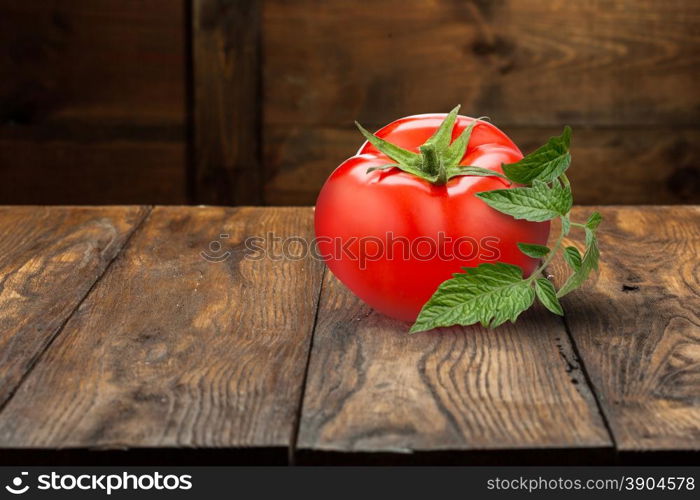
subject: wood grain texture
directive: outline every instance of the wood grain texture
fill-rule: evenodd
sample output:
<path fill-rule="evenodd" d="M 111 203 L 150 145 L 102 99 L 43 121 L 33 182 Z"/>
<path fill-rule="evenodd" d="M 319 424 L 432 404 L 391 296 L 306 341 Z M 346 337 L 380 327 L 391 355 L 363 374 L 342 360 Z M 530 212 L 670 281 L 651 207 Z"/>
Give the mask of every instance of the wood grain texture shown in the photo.
<path fill-rule="evenodd" d="M 3 203 L 184 203 L 186 199 L 185 178 L 185 47 L 184 27 L 185 0 L 103 0 L 50 0 L 39 2 L 0 1 L 0 67 L 3 71 L 0 86 L 0 196 Z M 95 192 L 106 193 L 101 201 Z"/>
<path fill-rule="evenodd" d="M 613 204 L 700 203 L 700 130 L 693 128 L 591 128 L 581 127 L 574 130 L 572 145 L 573 162 L 569 174 L 573 184 L 576 204 L 608 203 Z M 268 170 L 273 173 L 266 184 L 265 202 L 274 205 L 315 204 L 318 192 L 328 176 L 340 163 L 355 153 L 363 141 L 355 127 L 310 128 L 278 126 L 266 130 L 265 160 Z M 517 143 L 523 152 L 531 152 L 546 142 L 548 138 L 561 133 L 561 128 L 503 127 L 504 131 Z"/>
<path fill-rule="evenodd" d="M 260 16 L 261 2 L 254 0 L 229 1 L 223 0 L 193 0 L 194 99 L 195 197 L 198 202 L 212 204 L 258 204 L 262 202 L 262 167 L 260 159 L 260 80 L 261 76 L 260 33 Z"/>
<path fill-rule="evenodd" d="M 5 403 L 24 376 L 120 250 L 125 242 L 146 214 L 146 209 L 139 207 L 68 208 L 62 207 L 1 207 L 0 212 L 0 408 Z"/>
<path fill-rule="evenodd" d="M 311 238 L 311 209 L 203 208 L 156 208 L 122 254 L 90 294 L 0 415 L 0 446 L 12 448 L 66 448 L 259 447 L 280 448 L 285 459 L 295 423 L 323 268 L 319 262 L 307 257 L 299 259 L 275 259 L 285 246 L 292 256 L 299 256 L 300 247 L 269 236 Z M 252 259 L 260 253 L 246 248 L 245 239 L 256 236 L 267 237 L 270 258 Z M 205 260 L 201 252 L 207 252 L 211 260 Z"/>
<path fill-rule="evenodd" d="M 581 453 L 587 448 L 605 448 L 611 444 L 592 395 L 581 372 L 561 320 L 539 309 L 525 313 L 517 323 L 491 332 L 480 327 L 446 329 L 411 336 L 407 334 L 409 325 L 390 320 L 364 305 L 330 274 L 326 272 L 312 349 L 297 447 L 301 454 L 312 452 L 375 453 L 406 453 L 449 450 L 467 455 L 480 450 L 572 448 Z"/>
<path fill-rule="evenodd" d="M 374 129 L 403 116 L 428 112 L 446 112 L 459 102 L 465 115 L 488 116 L 527 151 L 567 124 L 574 126 L 574 177 L 577 203 L 592 204 L 700 203 L 700 155 L 697 149 L 700 120 L 700 94 L 695 90 L 700 79 L 700 43 L 695 28 L 700 20 L 700 4 L 694 1 L 610 0 L 583 2 L 528 0 L 452 0 L 426 1 L 377 0 L 370 10 L 358 3 L 269 0 L 264 8 L 264 113 L 265 203 L 282 205 L 313 204 L 320 188 L 331 170 L 358 149 L 360 139 L 352 124 L 355 119 Z"/>
<path fill-rule="evenodd" d="M 700 207 L 600 207 L 604 220 L 599 228 L 601 255 L 600 271 L 597 277 L 563 299 L 567 323 L 586 366 L 614 435 L 617 446 L 621 451 L 670 450 L 700 450 L 700 268 Z M 591 208 L 576 208 L 573 216 L 583 219 L 590 213 Z M 560 280 L 566 271 L 560 261 L 552 271 Z"/>
<path fill-rule="evenodd" d="M 381 124 L 409 114 L 449 110 L 459 102 L 467 114 L 488 115 L 498 124 L 528 126 L 592 125 L 629 126 L 669 124 L 697 127 L 700 96 L 696 90 L 700 72 L 698 57 L 700 46 L 696 28 L 700 18 L 700 4 L 693 0 L 662 2 L 651 0 L 605 0 L 589 2 L 526 0 L 447 0 L 431 1 L 377 0 L 370 10 L 360 3 L 272 0 L 265 2 L 264 19 L 266 125 L 328 127 L 357 119 L 366 124 Z"/>

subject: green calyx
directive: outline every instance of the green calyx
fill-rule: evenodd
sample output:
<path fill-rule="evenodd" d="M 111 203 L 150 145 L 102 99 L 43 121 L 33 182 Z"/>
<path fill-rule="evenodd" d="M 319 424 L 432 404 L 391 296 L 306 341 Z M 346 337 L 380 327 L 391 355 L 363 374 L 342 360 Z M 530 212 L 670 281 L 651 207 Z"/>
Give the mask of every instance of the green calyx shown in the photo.
<path fill-rule="evenodd" d="M 504 177 L 501 173 L 478 167 L 458 165 L 466 151 L 472 131 L 478 120 L 471 123 L 455 140 L 451 141 L 453 131 L 460 107 L 458 104 L 447 116 L 435 132 L 419 149 L 420 153 L 415 153 L 390 143 L 369 132 L 359 124 L 355 122 L 359 130 L 367 140 L 394 163 L 368 169 L 367 173 L 377 170 L 396 168 L 416 176 L 437 185 L 443 185 L 453 177 L 461 175 L 495 176 Z"/>

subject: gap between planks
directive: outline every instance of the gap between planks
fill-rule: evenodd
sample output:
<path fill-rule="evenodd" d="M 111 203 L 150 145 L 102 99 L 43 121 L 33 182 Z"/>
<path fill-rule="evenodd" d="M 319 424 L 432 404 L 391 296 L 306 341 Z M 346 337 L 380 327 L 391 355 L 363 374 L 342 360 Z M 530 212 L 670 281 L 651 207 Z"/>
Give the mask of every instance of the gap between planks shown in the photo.
<path fill-rule="evenodd" d="M 66 325 L 79 309 L 111 267 L 113 263 L 119 259 L 132 240 L 135 234 L 140 231 L 152 212 L 154 207 L 151 205 L 141 205 L 145 212 L 129 234 L 122 245 L 111 259 L 107 263 L 102 271 L 95 279 L 81 298 L 77 302 L 75 306 L 60 324 L 55 333 L 41 350 L 30 363 L 28 367 L 24 372 L 19 380 L 8 394 L 4 401 L 0 402 L 0 414 L 11 401 L 22 385 L 39 363 L 44 355 L 54 343 L 63 331 Z"/>
<path fill-rule="evenodd" d="M 329 272 L 327 267 L 324 263 L 320 279 L 319 291 L 316 297 L 316 306 L 308 346 L 308 350 L 300 392 L 299 402 L 298 403 L 296 417 L 292 430 L 292 435 L 290 441 L 288 453 L 288 465 L 296 465 L 296 449 L 302 418 L 304 397 L 306 392 L 306 387 L 313 348 L 315 334 L 318 321 L 321 299 L 324 287 L 323 286 L 326 274 Z"/>
<path fill-rule="evenodd" d="M 592 381 L 584 360 L 581 354 L 577 343 L 571 331 L 567 318 L 565 309 L 564 314 L 560 319 L 572 349 L 572 353 L 583 377 L 583 381 L 587 386 L 592 396 L 602 422 L 607 432 L 609 438 L 612 444 L 613 457 L 616 462 L 619 458 L 617 443 L 609 421 L 602 404 L 598 393 L 595 386 Z M 549 266 L 545 270 L 549 275 Z"/>

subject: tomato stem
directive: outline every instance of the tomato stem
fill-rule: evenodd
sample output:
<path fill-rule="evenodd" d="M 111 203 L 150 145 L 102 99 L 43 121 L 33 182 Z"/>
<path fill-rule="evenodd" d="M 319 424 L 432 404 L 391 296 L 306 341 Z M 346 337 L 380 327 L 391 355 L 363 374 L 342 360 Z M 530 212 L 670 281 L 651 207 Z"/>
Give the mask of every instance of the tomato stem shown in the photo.
<path fill-rule="evenodd" d="M 459 175 L 484 175 L 485 168 L 476 173 L 466 171 L 459 165 L 468 147 L 472 130 L 479 119 L 473 120 L 460 134 L 454 141 L 451 140 L 460 107 L 456 106 L 445 118 L 433 134 L 419 149 L 420 153 L 404 149 L 381 138 L 369 132 L 356 121 L 356 125 L 368 142 L 391 160 L 394 167 L 416 176 L 435 185 L 445 185 L 450 178 Z M 379 169 L 373 167 L 366 171 L 370 173 Z M 469 167 L 475 170 L 479 167 Z"/>
<path fill-rule="evenodd" d="M 422 166 L 424 171 L 430 175 L 436 177 L 435 184 L 438 185 L 444 185 L 447 181 L 447 170 L 434 144 L 427 142 L 419 148 L 422 155 L 423 164 Z"/>
<path fill-rule="evenodd" d="M 538 277 L 542 275 L 542 271 L 548 266 L 556 254 L 558 253 L 563 241 L 565 234 L 563 227 L 562 228 L 559 235 L 554 245 L 550 251 L 547 257 L 537 269 L 528 277 L 528 281 L 532 281 Z M 564 218 L 569 216 L 568 213 Z M 564 219 L 561 216 L 560 219 Z"/>

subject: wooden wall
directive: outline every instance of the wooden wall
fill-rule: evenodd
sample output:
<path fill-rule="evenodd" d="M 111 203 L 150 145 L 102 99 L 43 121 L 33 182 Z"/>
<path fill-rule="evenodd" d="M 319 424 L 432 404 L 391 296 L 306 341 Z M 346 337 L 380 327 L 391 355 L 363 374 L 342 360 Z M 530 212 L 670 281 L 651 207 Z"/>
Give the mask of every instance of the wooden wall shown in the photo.
<path fill-rule="evenodd" d="M 361 141 L 352 124 L 356 118 L 371 129 L 408 114 L 448 110 L 460 102 L 466 115 L 488 115 L 527 152 L 570 123 L 574 128 L 574 162 L 571 172 L 577 203 L 700 203 L 700 37 L 700 3 L 693 0 L 376 0 L 370 3 L 345 0 L 73 0 L 37 2 L 0 0 L 0 203 L 183 203 L 312 205 L 321 184 L 334 167 L 356 150 Z"/>
<path fill-rule="evenodd" d="M 460 102 L 465 115 L 488 116 L 527 152 L 568 124 L 574 127 L 572 179 L 577 203 L 670 203 L 700 201 L 700 91 L 700 37 L 700 2 L 693 0 L 478 0 L 439 0 L 429 1 L 377 0 L 369 4 L 346 1 L 327 2 L 270 0 L 265 3 L 264 127 L 265 163 L 268 173 L 266 201 L 273 204 L 313 203 L 319 185 L 337 163 L 354 152 L 362 140 L 352 124 L 356 118 L 369 127 L 378 127 L 402 115 L 448 110 Z"/>
<path fill-rule="evenodd" d="M 0 203 L 183 203 L 186 199 L 185 128 L 185 3 L 181 0 L 0 0 L 0 197 Z"/>

